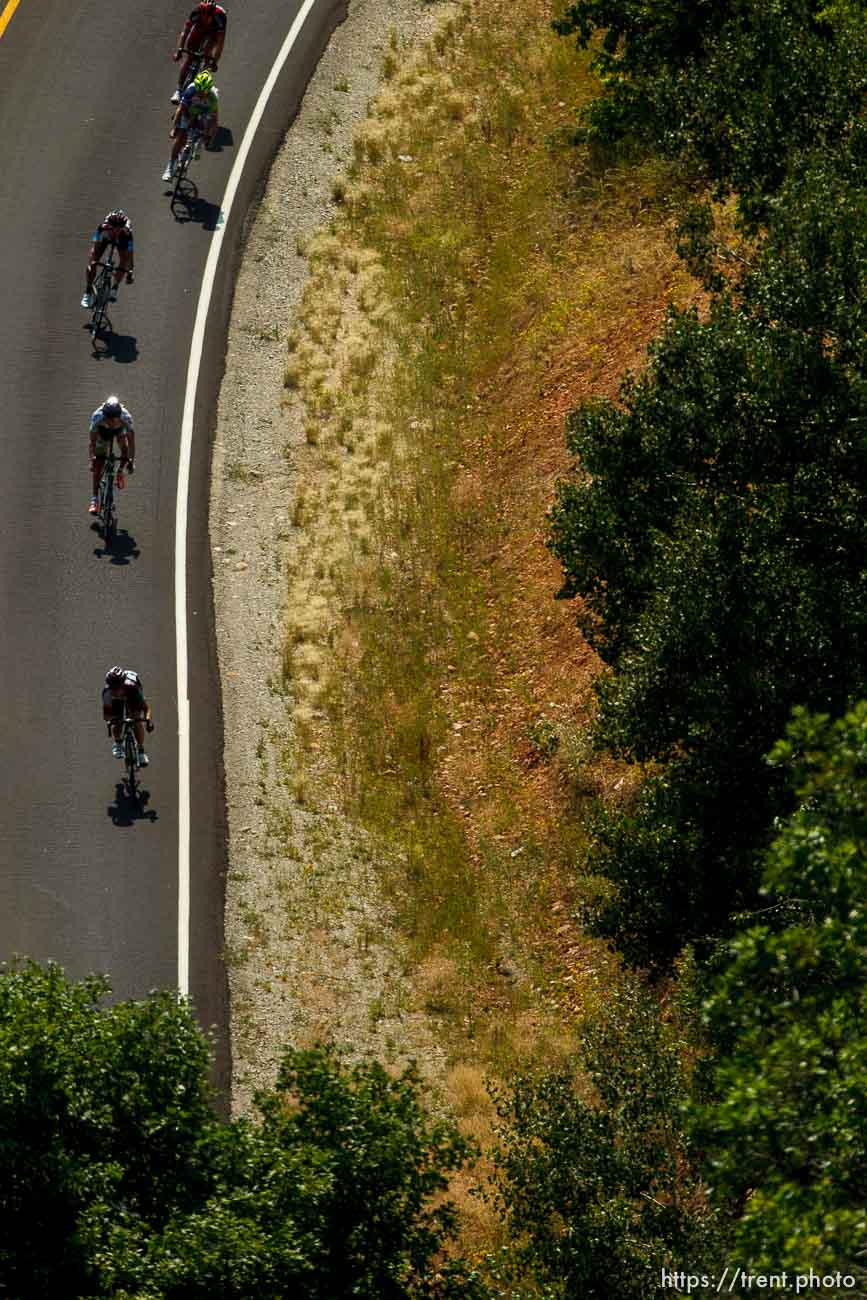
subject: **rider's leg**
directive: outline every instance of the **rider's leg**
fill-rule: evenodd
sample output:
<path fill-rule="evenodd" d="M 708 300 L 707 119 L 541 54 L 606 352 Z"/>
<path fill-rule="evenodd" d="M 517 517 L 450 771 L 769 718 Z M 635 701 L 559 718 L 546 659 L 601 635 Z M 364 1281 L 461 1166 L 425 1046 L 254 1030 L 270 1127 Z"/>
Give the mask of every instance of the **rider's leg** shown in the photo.
<path fill-rule="evenodd" d="M 81 306 L 89 309 L 93 304 L 93 282 L 95 274 L 96 266 L 99 255 L 98 246 L 95 245 L 86 266 L 86 285 L 83 297 L 82 296 Z"/>
<path fill-rule="evenodd" d="M 112 302 L 117 300 L 117 290 L 129 266 L 130 258 L 129 250 L 119 250 L 118 251 L 118 265 L 114 272 L 113 289 L 111 298 Z"/>
<path fill-rule="evenodd" d="M 93 496 L 98 497 L 99 487 L 105 463 L 105 457 L 98 455 L 94 457 L 92 471 Z"/>
<path fill-rule="evenodd" d="M 175 127 L 171 136 L 172 142 L 172 150 L 162 177 L 163 181 L 170 181 L 174 174 L 177 159 L 187 135 L 186 128 Z"/>
<path fill-rule="evenodd" d="M 105 247 L 104 243 L 94 245 L 87 263 L 86 270 L 86 284 L 87 292 L 92 292 L 94 278 L 98 261 L 101 254 Z"/>
<path fill-rule="evenodd" d="M 143 767 L 148 766 L 149 762 L 144 746 L 144 723 L 137 718 L 134 724 L 134 729 L 138 751 L 138 760 L 139 766 Z"/>
<path fill-rule="evenodd" d="M 178 90 L 182 91 L 184 86 L 193 57 L 192 52 L 187 52 L 186 56 L 182 62 L 178 82 Z"/>

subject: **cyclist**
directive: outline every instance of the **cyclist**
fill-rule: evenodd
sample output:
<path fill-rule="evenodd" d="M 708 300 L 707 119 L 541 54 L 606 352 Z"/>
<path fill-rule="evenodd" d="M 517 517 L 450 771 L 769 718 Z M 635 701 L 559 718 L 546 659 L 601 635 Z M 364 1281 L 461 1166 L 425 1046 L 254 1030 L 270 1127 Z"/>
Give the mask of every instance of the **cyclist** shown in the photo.
<path fill-rule="evenodd" d="M 81 301 L 81 308 L 91 309 L 94 303 L 93 284 L 97 264 L 109 245 L 116 247 L 119 263 L 115 269 L 113 286 L 109 300 L 115 302 L 117 298 L 117 289 L 125 272 L 127 284 L 134 283 L 133 247 L 133 231 L 126 213 L 119 208 L 109 212 L 93 234 L 91 252 L 86 271 L 86 289 Z"/>
<path fill-rule="evenodd" d="M 178 38 L 178 46 L 173 57 L 177 62 L 186 54 L 179 76 L 178 85 L 171 102 L 178 103 L 186 81 L 192 59 L 202 54 L 209 63 L 212 71 L 216 71 L 221 57 L 225 40 L 227 17 L 225 9 L 213 0 L 202 0 L 190 14 Z"/>
<path fill-rule="evenodd" d="M 202 130 L 207 146 L 211 144 L 218 128 L 218 93 L 210 73 L 201 71 L 183 93 L 174 116 L 170 137 L 174 141 L 172 153 L 162 176 L 163 181 L 172 181 L 176 160 L 185 143 L 189 127 L 194 123 Z"/>
<path fill-rule="evenodd" d="M 125 467 L 131 475 L 134 471 L 135 443 L 135 432 L 132 416 L 115 395 L 111 395 L 96 410 L 91 417 L 89 435 L 89 452 L 92 477 L 92 495 L 88 512 L 92 514 L 98 513 L 98 502 L 99 486 L 106 459 L 111 451 L 113 439 L 117 437 L 120 459 L 116 481 L 118 487 L 122 489 L 125 485 L 124 472 Z"/>
<path fill-rule="evenodd" d="M 149 732 L 153 730 L 151 710 L 145 697 L 141 677 L 133 670 L 114 665 L 106 674 L 102 697 L 103 718 L 110 726 L 113 739 L 112 753 L 115 758 L 123 758 L 124 754 L 121 742 L 124 708 L 134 722 L 134 729 L 138 750 L 138 762 L 140 767 L 147 767 L 149 760 L 144 749 L 144 731 L 146 725 Z"/>

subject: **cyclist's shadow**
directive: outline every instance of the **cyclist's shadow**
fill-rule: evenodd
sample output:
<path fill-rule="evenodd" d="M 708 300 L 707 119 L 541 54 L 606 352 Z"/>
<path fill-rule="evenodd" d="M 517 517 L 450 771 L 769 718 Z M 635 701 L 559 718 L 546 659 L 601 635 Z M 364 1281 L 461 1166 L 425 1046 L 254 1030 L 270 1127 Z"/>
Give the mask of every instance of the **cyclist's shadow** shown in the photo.
<path fill-rule="evenodd" d="M 150 791 L 139 788 L 134 798 L 130 797 L 123 783 L 119 781 L 116 785 L 115 792 L 115 802 L 109 805 L 106 812 L 116 827 L 130 827 L 140 820 L 146 820 L 152 823 L 159 819 L 156 810 L 146 808 L 150 798 Z"/>
<path fill-rule="evenodd" d="M 127 364 L 137 361 L 139 354 L 136 337 L 116 334 L 109 324 L 108 328 L 101 328 L 92 338 L 92 357 L 97 360 L 112 359 L 119 363 Z"/>
<path fill-rule="evenodd" d="M 110 548 L 106 548 L 104 544 L 94 548 L 93 555 L 99 558 L 108 557 L 110 563 L 119 566 L 125 566 L 140 556 L 141 552 L 134 537 L 125 529 L 121 529 L 115 534 Z M 98 524 L 93 526 L 98 529 Z"/>
<path fill-rule="evenodd" d="M 213 231 L 217 229 L 221 211 L 220 207 L 200 197 L 196 185 L 191 181 L 185 181 L 179 189 L 176 197 L 173 201 L 171 207 L 175 221 L 181 224 L 200 224 L 206 231 Z"/>
<path fill-rule="evenodd" d="M 181 224 L 190 223 L 201 225 L 205 231 L 212 232 L 218 228 L 221 214 L 220 206 L 201 198 L 197 187 L 193 179 L 188 176 L 180 183 L 176 197 L 170 206 L 175 220 Z M 203 158 L 220 153 L 225 149 L 233 147 L 234 143 L 233 134 L 229 128 L 221 125 L 217 132 L 212 146 L 203 152 Z"/>

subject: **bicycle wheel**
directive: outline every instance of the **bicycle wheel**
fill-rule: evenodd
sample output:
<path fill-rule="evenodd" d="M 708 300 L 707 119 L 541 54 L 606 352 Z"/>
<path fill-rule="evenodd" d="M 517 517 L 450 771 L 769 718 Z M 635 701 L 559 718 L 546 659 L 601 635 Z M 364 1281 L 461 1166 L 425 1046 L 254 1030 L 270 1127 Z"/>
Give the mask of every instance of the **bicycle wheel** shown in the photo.
<path fill-rule="evenodd" d="M 134 796 L 137 788 L 138 748 L 132 725 L 127 723 L 124 735 L 124 757 L 126 772 L 126 782 L 130 796 Z"/>
<path fill-rule="evenodd" d="M 106 309 L 109 301 L 111 289 L 111 268 L 102 268 L 94 284 L 94 304 L 92 322 L 92 330 L 94 334 L 98 333 L 106 318 Z"/>
<path fill-rule="evenodd" d="M 178 197 L 181 186 L 185 180 L 187 171 L 191 160 L 192 152 L 189 136 L 178 157 L 175 172 L 174 185 L 171 202 L 174 204 Z"/>
<path fill-rule="evenodd" d="M 103 475 L 102 517 L 103 529 L 103 536 L 106 550 L 110 549 L 116 532 L 116 512 L 114 498 L 114 475 L 106 469 Z"/>

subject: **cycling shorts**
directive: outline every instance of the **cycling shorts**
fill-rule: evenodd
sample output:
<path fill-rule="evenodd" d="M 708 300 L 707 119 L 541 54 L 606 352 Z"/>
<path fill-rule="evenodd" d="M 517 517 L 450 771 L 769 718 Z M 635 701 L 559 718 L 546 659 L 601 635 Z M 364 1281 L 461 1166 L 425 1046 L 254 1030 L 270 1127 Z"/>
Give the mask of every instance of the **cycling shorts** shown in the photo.
<path fill-rule="evenodd" d="M 106 459 L 109 455 L 111 451 L 114 438 L 116 438 L 119 444 L 119 451 L 123 454 L 120 445 L 122 441 L 126 441 L 127 436 L 125 431 L 119 431 L 115 433 L 113 438 L 102 438 L 98 432 L 95 441 L 93 454 L 96 459 Z"/>
<path fill-rule="evenodd" d="M 103 707 L 110 710 L 112 719 L 119 721 L 123 718 L 125 704 L 129 716 L 135 720 L 142 721 L 146 720 L 147 706 L 146 701 L 140 692 L 134 692 L 127 696 L 125 700 L 121 697 L 112 697 L 111 691 L 107 687 L 103 689 L 102 696 Z"/>
<path fill-rule="evenodd" d="M 213 123 L 214 117 L 214 113 L 197 114 L 193 115 L 183 111 L 178 121 L 177 129 L 181 131 L 185 131 L 189 130 L 191 126 L 196 126 L 200 132 L 207 132 L 210 127 Z"/>

